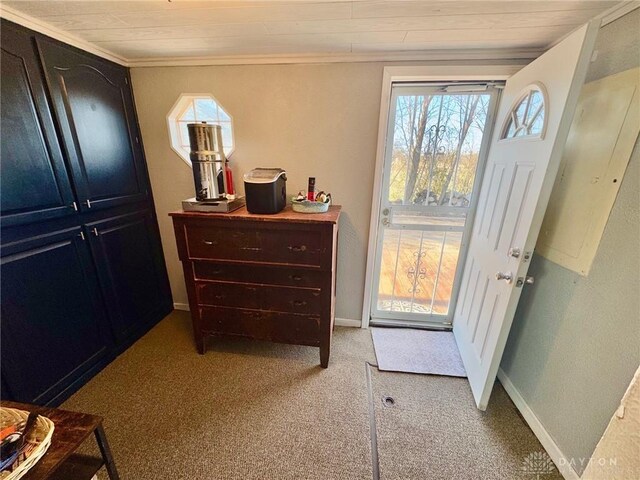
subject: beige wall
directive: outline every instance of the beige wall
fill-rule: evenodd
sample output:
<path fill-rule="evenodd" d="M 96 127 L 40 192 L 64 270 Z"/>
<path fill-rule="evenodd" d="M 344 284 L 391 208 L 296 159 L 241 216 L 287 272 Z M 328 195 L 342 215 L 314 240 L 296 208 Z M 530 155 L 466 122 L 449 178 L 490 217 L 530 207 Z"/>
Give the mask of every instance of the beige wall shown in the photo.
<path fill-rule="evenodd" d="M 306 187 L 307 176 L 315 176 L 318 188 L 331 192 L 335 203 L 345 206 L 340 226 L 337 317 L 360 318 L 373 179 L 383 66 L 376 64 L 336 64 L 332 65 L 303 65 L 145 68 L 132 70 L 133 86 L 170 279 L 175 303 L 188 303 L 168 212 L 181 208 L 181 200 L 194 195 L 191 169 L 170 148 L 165 117 L 181 93 L 212 93 L 233 117 L 236 148 L 231 158 L 236 186 L 242 191 L 242 174 L 255 167 L 266 166 L 282 167 L 288 171 L 288 195 Z"/>
<path fill-rule="evenodd" d="M 336 317 L 360 319 L 361 315 L 376 150 L 383 68 L 383 63 L 223 66 L 133 68 L 132 73 L 133 86 L 169 274 L 175 303 L 188 303 L 168 212 L 181 208 L 181 200 L 194 196 L 191 170 L 170 148 L 165 117 L 181 93 L 211 93 L 233 117 L 236 148 L 231 158 L 236 184 L 241 190 L 243 173 L 257 166 L 283 167 L 288 173 L 288 194 L 305 189 L 308 176 L 315 176 L 318 188 L 332 193 L 334 202 L 344 207 L 340 225 Z"/>

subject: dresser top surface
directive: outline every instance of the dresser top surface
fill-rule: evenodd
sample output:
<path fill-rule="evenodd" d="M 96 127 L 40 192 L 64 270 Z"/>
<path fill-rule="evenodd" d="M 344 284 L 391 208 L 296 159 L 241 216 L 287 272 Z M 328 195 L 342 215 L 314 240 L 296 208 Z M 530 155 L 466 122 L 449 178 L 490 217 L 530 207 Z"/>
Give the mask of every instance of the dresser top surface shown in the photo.
<path fill-rule="evenodd" d="M 170 212 L 169 215 L 176 218 L 193 219 L 207 219 L 243 221 L 278 222 L 307 223 L 329 223 L 333 224 L 337 223 L 341 210 L 341 206 L 337 205 L 330 206 L 328 212 L 309 214 L 294 212 L 291 206 L 287 205 L 284 210 L 276 214 L 253 214 L 248 212 L 245 206 L 242 207 L 232 212 L 225 213 L 192 212 L 178 211 Z"/>

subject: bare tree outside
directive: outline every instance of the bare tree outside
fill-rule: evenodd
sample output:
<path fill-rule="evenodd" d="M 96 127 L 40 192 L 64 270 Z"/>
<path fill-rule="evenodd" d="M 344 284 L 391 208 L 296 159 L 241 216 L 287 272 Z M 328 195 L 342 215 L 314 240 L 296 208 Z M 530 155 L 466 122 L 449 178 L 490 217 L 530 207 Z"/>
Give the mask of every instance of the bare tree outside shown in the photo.
<path fill-rule="evenodd" d="M 390 171 L 385 172 L 388 183 L 388 197 L 385 203 L 393 208 L 392 221 L 384 231 L 380 262 L 381 266 L 377 296 L 377 310 L 383 312 L 406 312 L 433 315 L 448 315 L 466 218 L 471 202 L 479 156 L 491 95 L 487 93 L 426 93 L 422 95 L 410 94 L 396 96 Z"/>
<path fill-rule="evenodd" d="M 478 156 L 489 100 L 488 95 L 453 95 L 401 96 L 397 100 L 389 200 L 397 204 L 411 204 L 467 206 L 470 199 Z"/>

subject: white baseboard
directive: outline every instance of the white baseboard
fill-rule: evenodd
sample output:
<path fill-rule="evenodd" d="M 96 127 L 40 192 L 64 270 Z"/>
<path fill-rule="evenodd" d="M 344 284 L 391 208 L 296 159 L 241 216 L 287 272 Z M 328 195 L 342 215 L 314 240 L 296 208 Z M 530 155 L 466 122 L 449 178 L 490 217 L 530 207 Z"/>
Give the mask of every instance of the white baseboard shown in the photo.
<path fill-rule="evenodd" d="M 504 371 L 500 367 L 497 376 L 506 391 L 524 418 L 527 423 L 557 467 L 559 471 L 566 480 L 578 480 L 581 478 L 572 467 L 570 463 L 559 447 L 544 427 L 533 411 L 528 405 L 520 393 L 510 380 Z"/>
<path fill-rule="evenodd" d="M 361 326 L 361 321 L 353 319 L 341 318 L 335 317 L 335 326 L 349 327 L 360 328 Z M 189 304 L 176 302 L 173 304 L 175 310 L 186 311 L 190 311 Z"/>
<path fill-rule="evenodd" d="M 336 317 L 334 322 L 336 326 L 348 327 L 361 328 L 361 322 L 360 320 Z"/>

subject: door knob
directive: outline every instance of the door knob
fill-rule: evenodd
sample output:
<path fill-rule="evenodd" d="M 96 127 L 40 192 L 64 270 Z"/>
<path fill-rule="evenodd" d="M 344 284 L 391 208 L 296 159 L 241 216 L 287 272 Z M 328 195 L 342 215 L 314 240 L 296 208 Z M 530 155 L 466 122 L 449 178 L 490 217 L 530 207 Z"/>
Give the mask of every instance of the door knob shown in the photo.
<path fill-rule="evenodd" d="M 505 273 L 501 272 L 497 272 L 495 276 L 496 280 L 504 280 L 508 283 L 511 283 L 513 279 L 513 276 L 511 272 L 507 272 Z"/>
<path fill-rule="evenodd" d="M 389 226 L 390 224 L 390 222 L 388 218 L 383 218 L 382 220 L 382 224 L 385 226 Z"/>
<path fill-rule="evenodd" d="M 386 209 L 383 209 L 382 213 L 384 216 L 388 216 L 390 212 L 388 208 L 384 208 Z"/>

